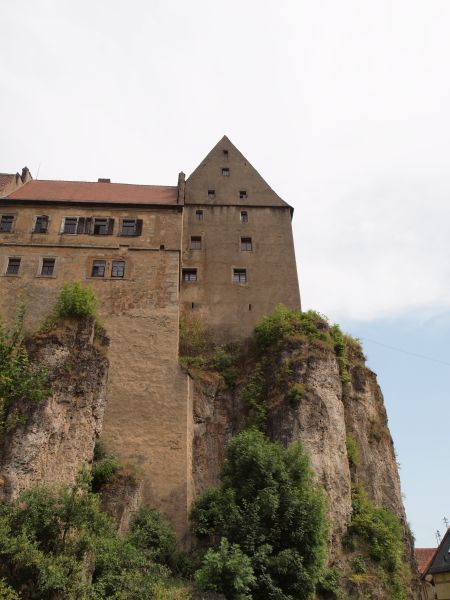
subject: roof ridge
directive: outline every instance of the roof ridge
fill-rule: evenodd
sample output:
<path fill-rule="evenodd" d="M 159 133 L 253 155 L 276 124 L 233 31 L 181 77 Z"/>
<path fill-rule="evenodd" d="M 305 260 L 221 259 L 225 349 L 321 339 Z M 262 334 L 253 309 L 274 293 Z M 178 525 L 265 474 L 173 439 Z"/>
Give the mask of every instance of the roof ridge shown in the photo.
<path fill-rule="evenodd" d="M 33 179 L 26 183 L 34 182 L 33 183 L 45 182 L 46 183 L 67 183 L 76 184 L 81 183 L 92 184 L 115 185 L 121 185 L 145 187 L 172 187 L 176 188 L 178 185 L 162 184 L 142 184 L 136 183 L 114 182 L 102 182 L 96 181 L 74 180 L 48 179 Z"/>

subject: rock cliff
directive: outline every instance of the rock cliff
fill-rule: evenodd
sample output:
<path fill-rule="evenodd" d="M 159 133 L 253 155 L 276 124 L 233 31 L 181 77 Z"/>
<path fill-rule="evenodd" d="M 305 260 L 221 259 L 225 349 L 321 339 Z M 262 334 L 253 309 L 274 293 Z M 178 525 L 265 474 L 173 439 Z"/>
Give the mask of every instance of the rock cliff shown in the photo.
<path fill-rule="evenodd" d="M 13 500 L 24 490 L 39 483 L 72 484 L 82 465 L 92 460 L 95 440 L 101 432 L 106 401 L 106 383 L 108 368 L 108 359 L 94 344 L 94 323 L 88 320 L 68 324 L 50 333 L 37 335 L 26 342 L 30 360 L 46 368 L 49 378 L 48 384 L 50 392 L 47 398 L 38 404 L 29 403 L 10 407 L 25 416 L 25 422 L 16 426 L 1 437 L 0 456 L 0 500 Z"/>

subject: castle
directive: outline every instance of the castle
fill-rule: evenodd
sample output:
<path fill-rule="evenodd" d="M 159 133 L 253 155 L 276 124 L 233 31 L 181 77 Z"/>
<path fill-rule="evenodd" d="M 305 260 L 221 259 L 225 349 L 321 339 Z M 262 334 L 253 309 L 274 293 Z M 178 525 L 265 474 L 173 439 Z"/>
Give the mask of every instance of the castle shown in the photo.
<path fill-rule="evenodd" d="M 26 167 L 20 175 L 0 174 L 0 314 L 9 321 L 19 301 L 26 301 L 28 328 L 36 328 L 51 311 L 63 283 L 76 280 L 91 284 L 99 299 L 101 316 L 110 337 L 108 399 L 103 436 L 122 462 L 138 464 L 144 479 L 144 500 L 161 509 L 172 521 L 181 539 L 187 533 L 187 516 L 192 497 L 192 381 L 178 365 L 179 314 L 193 314 L 201 319 L 218 343 L 250 336 L 256 322 L 281 302 L 290 308 L 301 308 L 291 226 L 292 210 L 270 187 L 227 137 L 223 137 L 186 181 L 181 172 L 176 186 L 116 184 L 105 178 L 94 182 L 33 180 Z"/>

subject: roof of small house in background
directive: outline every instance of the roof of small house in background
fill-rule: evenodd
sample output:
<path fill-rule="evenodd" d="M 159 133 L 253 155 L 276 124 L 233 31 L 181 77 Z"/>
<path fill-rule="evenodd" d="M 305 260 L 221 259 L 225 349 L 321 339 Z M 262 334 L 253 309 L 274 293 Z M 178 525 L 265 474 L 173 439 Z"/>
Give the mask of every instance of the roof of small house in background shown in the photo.
<path fill-rule="evenodd" d="M 437 573 L 450 573 L 450 528 L 448 528 L 440 543 L 428 565 L 424 574 L 425 575 L 428 573 L 432 574 Z"/>
<path fill-rule="evenodd" d="M 7 200 L 54 202 L 87 203 L 147 204 L 178 205 L 178 186 L 139 185 L 116 183 L 69 181 L 45 180 L 31 180 L 20 188 L 7 196 Z"/>
<path fill-rule="evenodd" d="M 418 564 L 418 568 L 420 575 L 424 574 L 431 562 L 436 552 L 437 548 L 415 548 L 415 556 Z"/>

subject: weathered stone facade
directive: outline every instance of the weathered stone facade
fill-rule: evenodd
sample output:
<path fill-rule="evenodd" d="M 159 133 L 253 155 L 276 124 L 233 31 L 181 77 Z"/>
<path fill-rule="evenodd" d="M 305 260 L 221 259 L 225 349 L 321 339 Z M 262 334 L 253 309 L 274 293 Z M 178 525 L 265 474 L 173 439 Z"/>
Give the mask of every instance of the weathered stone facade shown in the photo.
<path fill-rule="evenodd" d="M 26 326 L 33 332 L 51 311 L 63 283 L 78 280 L 91 285 L 99 298 L 100 314 L 110 338 L 109 358 L 110 364 L 103 437 L 124 464 L 136 464 L 143 477 L 143 500 L 163 510 L 175 526 L 181 538 L 187 534 L 187 517 L 192 495 L 192 446 L 193 434 L 192 383 L 178 365 L 179 308 L 199 315 L 219 341 L 249 336 L 256 321 L 280 303 L 296 309 L 300 304 L 291 227 L 291 209 L 271 189 L 225 136 L 186 182 L 181 174 L 178 186 L 139 186 L 109 183 L 107 179 L 97 182 L 29 181 L 0 197 L 0 312 L 6 320 L 12 319 L 19 301 L 26 301 Z"/>

